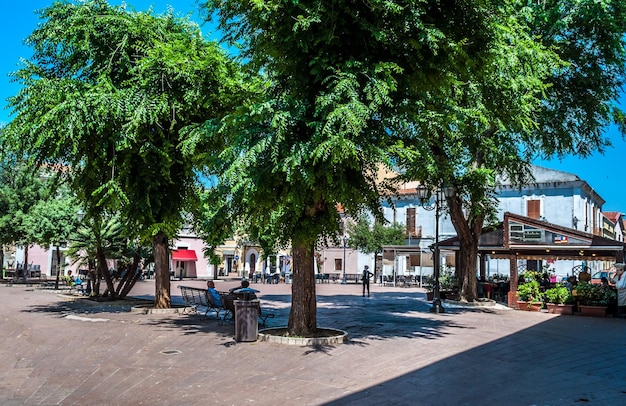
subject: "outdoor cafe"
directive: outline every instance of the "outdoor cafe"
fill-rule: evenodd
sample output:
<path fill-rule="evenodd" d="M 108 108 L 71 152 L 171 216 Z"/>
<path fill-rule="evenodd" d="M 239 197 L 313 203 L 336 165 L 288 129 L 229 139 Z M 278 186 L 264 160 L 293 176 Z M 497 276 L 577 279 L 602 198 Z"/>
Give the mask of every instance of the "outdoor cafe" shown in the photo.
<path fill-rule="evenodd" d="M 506 212 L 503 221 L 491 227 L 484 228 L 480 237 L 478 250 L 479 258 L 479 266 L 478 275 L 481 280 L 485 279 L 487 258 L 498 259 L 505 259 L 509 261 L 509 283 L 507 295 L 507 302 L 512 307 L 516 302 L 516 295 L 518 284 L 518 274 L 527 268 L 523 265 L 519 265 L 521 260 L 534 260 L 557 261 L 561 260 L 604 261 L 608 263 L 624 262 L 624 253 L 626 246 L 623 242 L 546 222 L 541 220 Z M 460 252 L 460 243 L 457 236 L 440 242 L 439 246 L 442 251 Z M 459 267 L 458 260 L 459 256 L 455 254 L 455 265 Z M 495 289 L 493 284 L 488 289 Z"/>

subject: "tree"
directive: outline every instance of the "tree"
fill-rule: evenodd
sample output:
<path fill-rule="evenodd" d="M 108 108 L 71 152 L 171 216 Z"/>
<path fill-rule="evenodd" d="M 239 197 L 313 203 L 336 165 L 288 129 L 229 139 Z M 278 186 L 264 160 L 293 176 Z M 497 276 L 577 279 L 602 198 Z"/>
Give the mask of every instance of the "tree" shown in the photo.
<path fill-rule="evenodd" d="M 93 283 L 89 290 L 92 296 L 100 296 L 100 281 L 104 278 L 107 284 L 107 293 L 115 299 L 117 291 L 114 286 L 112 276 L 109 271 L 107 259 L 119 259 L 127 246 L 127 239 L 123 233 L 124 228 L 118 217 L 103 213 L 99 216 L 90 215 L 84 218 L 80 225 L 70 237 L 67 255 L 73 259 L 73 264 L 86 267 L 90 276 L 89 283 Z"/>
<path fill-rule="evenodd" d="M 385 225 L 379 222 L 370 223 L 366 217 L 362 216 L 355 223 L 351 222 L 347 222 L 347 232 L 350 237 L 348 245 L 366 254 L 374 253 L 374 274 L 377 275 L 376 260 L 383 251 L 383 245 L 398 245 L 405 244 L 405 230 L 402 224 L 396 223 L 389 225 Z"/>
<path fill-rule="evenodd" d="M 209 15 L 217 15 L 227 40 L 241 43 L 242 55 L 250 69 L 267 76 L 269 83 L 256 98 L 252 99 L 220 130 L 230 140 L 222 158 L 217 194 L 225 189 L 229 198 L 222 200 L 228 209 L 223 210 L 247 225 L 249 237 L 259 242 L 265 252 L 274 252 L 277 248 L 291 245 L 293 260 L 292 302 L 288 325 L 290 334 L 305 336 L 312 334 L 317 329 L 314 269 L 314 251 L 319 240 L 336 237 L 341 219 L 336 207 L 340 203 L 349 214 L 356 215 L 367 210 L 382 220 L 379 198 L 387 187 L 378 183 L 376 175 L 380 165 L 391 166 L 388 150 L 397 146 L 383 119 L 384 109 L 390 105 L 389 95 L 396 89 L 398 68 L 380 53 L 372 53 L 369 44 L 374 44 L 383 24 L 403 24 L 406 20 L 395 22 L 396 15 L 387 11 L 387 5 L 377 1 L 361 4 L 314 1 L 286 2 L 276 0 L 267 2 L 243 1 L 212 1 L 205 5 Z"/>
<path fill-rule="evenodd" d="M 3 246 L 16 245 L 24 247 L 24 261 L 22 265 L 22 276 L 26 279 L 28 268 L 28 248 L 36 242 L 36 238 L 31 227 L 33 220 L 32 210 L 38 202 L 44 199 L 47 194 L 47 190 L 39 171 L 33 171 L 21 160 L 10 154 L 5 149 L 2 160 L 3 164 L 0 173 L 0 226 L 0 240 Z"/>
<path fill-rule="evenodd" d="M 514 32 L 500 32 L 491 63 L 475 65 L 469 69 L 453 64 L 442 73 L 452 79 L 450 86 L 433 89 L 419 114 L 406 118 L 405 129 L 417 133 L 416 141 L 404 155 L 403 163 L 407 177 L 421 180 L 433 189 L 443 185 L 452 186 L 457 194 L 446 201 L 460 242 L 460 264 L 461 298 L 470 301 L 476 298 L 476 278 L 478 243 L 483 225 L 492 221 L 497 203 L 494 198 L 495 177 L 499 174 L 508 177 L 517 185 L 530 181 L 529 165 L 536 156 L 588 155 L 594 151 L 602 151 L 611 144 L 602 131 L 614 122 L 624 135 L 624 117 L 616 102 L 624 79 L 626 10 L 619 1 L 565 1 L 515 3 L 509 19 L 515 18 Z"/>
<path fill-rule="evenodd" d="M 33 57 L 12 75 L 23 87 L 9 102 L 15 116 L 7 130 L 13 150 L 25 152 L 33 165 L 54 164 L 67 169 L 61 172 L 84 205 L 88 217 L 98 217 L 102 211 L 118 212 L 129 228 L 138 229 L 139 237 L 150 238 L 155 256 L 155 307 L 164 308 L 171 306 L 168 258 L 168 243 L 183 225 L 183 214 L 192 212 L 197 204 L 198 160 L 206 155 L 213 156 L 221 147 L 223 140 L 206 138 L 207 130 L 245 94 L 240 85 L 238 68 L 217 44 L 205 40 L 196 25 L 169 12 L 160 16 L 111 6 L 104 0 L 89 0 L 76 3 L 58 1 L 40 12 L 42 22 L 25 42 L 33 48 Z M 115 298 L 116 291 L 107 279 L 109 293 Z"/>
<path fill-rule="evenodd" d="M 390 186 L 376 181 L 380 166 L 391 168 L 394 163 L 415 164 L 415 154 L 410 147 L 428 137 L 418 127 L 428 123 L 432 106 L 443 109 L 447 104 L 441 93 L 463 90 L 466 98 L 472 97 L 474 82 L 465 82 L 455 73 L 491 67 L 497 52 L 504 53 L 510 44 L 525 41 L 515 37 L 517 25 L 509 16 L 508 2 L 436 2 L 372 1 L 361 3 L 349 1 L 327 2 L 319 0 L 287 2 L 277 0 L 265 2 L 225 0 L 207 2 L 209 15 L 217 15 L 227 41 L 239 42 L 250 67 L 266 74 L 271 81 L 263 102 L 249 105 L 249 112 L 228 123 L 234 140 L 224 156 L 221 184 L 230 186 L 231 203 L 240 209 L 233 212 L 251 224 L 251 234 L 267 245 L 292 243 L 294 270 L 292 305 L 289 323 L 290 334 L 310 334 L 316 327 L 313 249 L 318 239 L 335 235 L 340 225 L 336 205 L 341 204 L 348 214 L 355 216 L 367 210 L 381 220 L 380 197 Z M 531 63 L 543 56 L 537 48 L 539 55 L 531 58 Z"/>
<path fill-rule="evenodd" d="M 61 261 L 60 246 L 66 244 L 79 223 L 78 215 L 80 210 L 74 198 L 68 195 L 67 191 L 62 191 L 48 198 L 38 201 L 31 209 L 26 225 L 33 235 L 33 242 L 43 247 L 55 246 L 56 264 L 57 264 L 55 284 L 55 289 L 58 289 L 61 267 Z"/>

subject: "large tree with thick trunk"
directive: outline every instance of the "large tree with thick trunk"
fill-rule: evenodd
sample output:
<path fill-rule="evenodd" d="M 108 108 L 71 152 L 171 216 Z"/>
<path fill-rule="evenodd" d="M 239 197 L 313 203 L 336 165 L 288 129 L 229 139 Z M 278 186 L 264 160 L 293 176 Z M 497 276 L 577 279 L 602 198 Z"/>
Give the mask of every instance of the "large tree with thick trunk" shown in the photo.
<path fill-rule="evenodd" d="M 494 195 L 496 174 L 504 174 L 518 184 L 528 180 L 530 162 L 538 154 L 588 153 L 608 145 L 600 130 L 612 121 L 622 125 L 622 114 L 614 105 L 623 75 L 623 10 L 619 1 L 595 2 L 590 0 L 542 2 L 508 1 L 333 1 L 311 0 L 293 1 L 213 0 L 204 4 L 211 16 L 218 18 L 226 40 L 238 43 L 248 67 L 267 76 L 270 82 L 259 99 L 252 99 L 220 129 L 233 141 L 221 156 L 220 188 L 228 194 L 229 213 L 245 223 L 262 246 L 292 245 L 294 252 L 294 291 L 289 326 L 291 334 L 310 334 L 316 327 L 313 262 L 315 243 L 338 232 L 337 203 L 353 216 L 367 209 L 379 216 L 381 187 L 375 175 L 380 166 L 400 168 L 405 179 L 416 180 L 433 189 L 448 185 L 457 192 L 446 203 L 461 242 L 460 274 L 462 299 L 474 301 L 478 242 L 483 226 L 492 219 L 496 205 Z"/>
<path fill-rule="evenodd" d="M 441 159 L 423 145 L 437 147 L 439 138 L 460 138 L 469 128 L 473 131 L 459 144 L 477 136 L 476 121 L 484 119 L 471 111 L 480 107 L 478 102 L 463 108 L 463 101 L 489 92 L 481 87 L 484 80 L 493 80 L 492 90 L 511 90 L 507 96 L 495 94 L 498 104 L 520 95 L 531 100 L 515 103 L 508 114 L 522 117 L 509 119 L 519 126 L 531 124 L 526 111 L 537 107 L 536 96 L 546 89 L 540 78 L 559 66 L 558 58 L 534 42 L 524 24 L 520 23 L 510 2 L 438 1 L 415 2 L 401 1 L 282 1 L 216 0 L 205 3 L 210 16 L 218 18 L 226 40 L 237 42 L 249 67 L 267 76 L 270 82 L 259 98 L 249 103 L 221 129 L 233 141 L 221 157 L 223 168 L 216 192 L 225 191 L 230 197 L 221 201 L 232 208 L 230 213 L 246 223 L 252 236 L 267 248 L 291 243 L 293 250 L 293 292 L 289 328 L 291 334 L 304 335 L 315 332 L 316 320 L 313 256 L 316 243 L 337 235 L 340 221 L 337 204 L 350 215 L 356 216 L 366 210 L 381 218 L 381 196 L 390 190 L 376 178 L 380 168 L 401 165 L 408 173 L 430 175 L 438 179 L 431 167 Z M 430 171 L 415 170 L 415 164 Z M 448 107 L 448 100 L 454 100 L 455 106 Z M 466 123 L 461 115 L 474 119 Z M 526 81 L 522 77 L 532 73 Z"/>
<path fill-rule="evenodd" d="M 612 123 L 624 134 L 624 116 L 618 105 L 618 97 L 623 84 L 626 55 L 626 9 L 622 1 L 557 0 L 545 2 L 518 2 L 509 18 L 516 19 L 517 32 L 499 31 L 501 46 L 492 48 L 494 60 L 488 65 L 470 65 L 465 69 L 453 64 L 441 74 L 452 79 L 447 86 L 434 88 L 417 116 L 405 118 L 407 130 L 419 134 L 404 162 L 407 178 L 419 179 L 432 188 L 446 185 L 455 188 L 456 195 L 447 199 L 447 207 L 460 241 L 460 268 L 456 271 L 461 282 L 461 298 L 470 301 L 476 298 L 476 276 L 479 238 L 484 225 L 492 220 L 497 204 L 494 195 L 496 175 L 505 176 L 518 185 L 531 181 L 529 166 L 537 156 L 547 157 L 571 154 L 585 156 L 611 146 L 605 132 Z"/>
<path fill-rule="evenodd" d="M 6 131 L 12 148 L 28 155 L 33 166 L 55 164 L 84 203 L 88 217 L 96 217 L 104 210 L 119 213 L 122 221 L 153 245 L 155 258 L 156 290 L 156 307 L 165 308 L 171 306 L 168 258 L 169 243 L 184 223 L 183 215 L 196 209 L 198 192 L 198 158 L 221 147 L 221 142 L 204 137 L 207 127 L 229 109 L 232 101 L 242 96 L 237 65 L 232 63 L 219 45 L 204 39 L 197 25 L 175 16 L 171 10 L 162 15 L 111 6 L 104 0 L 89 0 L 79 2 L 59 1 L 40 11 L 41 23 L 25 42 L 33 48 L 33 56 L 12 75 L 23 87 L 10 101 L 14 116 Z M 115 297 L 116 291 L 109 286 L 109 294 Z"/>

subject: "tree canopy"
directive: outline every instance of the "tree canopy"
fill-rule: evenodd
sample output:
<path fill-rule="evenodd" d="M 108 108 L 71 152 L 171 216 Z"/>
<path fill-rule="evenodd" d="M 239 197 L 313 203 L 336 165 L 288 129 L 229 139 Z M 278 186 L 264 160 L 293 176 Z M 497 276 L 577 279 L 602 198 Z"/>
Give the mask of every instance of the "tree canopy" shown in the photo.
<path fill-rule="evenodd" d="M 366 254 L 375 253 L 375 261 L 377 255 L 383 253 L 383 245 L 402 245 L 406 243 L 405 234 L 405 228 L 402 224 L 396 223 L 385 225 L 379 222 L 375 222 L 371 225 L 366 216 L 361 216 L 354 222 L 347 222 L 347 234 L 349 235 L 348 246 L 357 249 Z M 372 269 L 376 270 L 375 265 Z"/>
<path fill-rule="evenodd" d="M 218 44 L 204 39 L 197 25 L 174 15 L 172 11 L 159 15 L 111 6 L 104 0 L 90 0 L 78 2 L 57 1 L 40 12 L 42 22 L 25 42 L 33 48 L 33 57 L 12 75 L 22 86 L 22 90 L 9 100 L 15 116 L 7 128 L 13 150 L 24 152 L 35 166 L 44 164 L 55 165 L 85 204 L 87 215 L 99 216 L 103 209 L 116 212 L 142 236 L 151 238 L 154 245 L 157 307 L 170 307 L 169 274 L 167 256 L 168 240 L 175 235 L 183 223 L 183 214 L 193 212 L 198 203 L 199 159 L 222 147 L 223 140 L 207 138 L 207 132 L 238 98 L 244 97 L 238 69 Z"/>
<path fill-rule="evenodd" d="M 254 234 L 266 245 L 291 241 L 294 252 L 294 295 L 290 325 L 291 333 L 306 333 L 315 328 L 313 269 L 311 248 L 320 237 L 338 231 L 338 203 L 352 216 L 368 210 L 380 217 L 380 197 L 387 184 L 379 183 L 375 173 L 382 167 L 399 169 L 403 179 L 417 180 L 434 189 L 445 185 L 456 189 L 447 206 L 463 247 L 461 266 L 462 296 L 471 301 L 475 296 L 476 248 L 482 227 L 495 211 L 494 191 L 496 174 L 506 174 L 519 184 L 529 178 L 528 166 L 538 154 L 586 153 L 607 146 L 601 130 L 612 122 L 623 123 L 615 98 L 623 77 L 623 12 L 619 1 L 596 2 L 584 0 L 543 2 L 507 1 L 438 1 L 414 2 L 387 0 L 361 2 L 213 0 L 204 4 L 210 15 L 218 18 L 226 40 L 239 43 L 248 66 L 266 74 L 271 82 L 262 99 L 248 105 L 247 111 L 223 129 L 234 140 L 224 153 L 220 184 L 227 187 L 233 212 L 250 223 Z"/>

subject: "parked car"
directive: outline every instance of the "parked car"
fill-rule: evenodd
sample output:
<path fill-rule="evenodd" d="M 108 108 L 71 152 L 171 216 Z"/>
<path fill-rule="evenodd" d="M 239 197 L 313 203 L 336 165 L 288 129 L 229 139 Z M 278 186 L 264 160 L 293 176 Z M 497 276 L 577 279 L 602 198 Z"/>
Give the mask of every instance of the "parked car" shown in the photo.
<path fill-rule="evenodd" d="M 614 278 L 617 272 L 613 271 L 608 271 L 604 270 L 606 271 L 600 271 L 596 272 L 592 275 L 591 282 L 593 284 L 601 284 L 601 279 L 602 277 L 606 277 L 608 281 L 611 286 L 615 285 Z"/>

